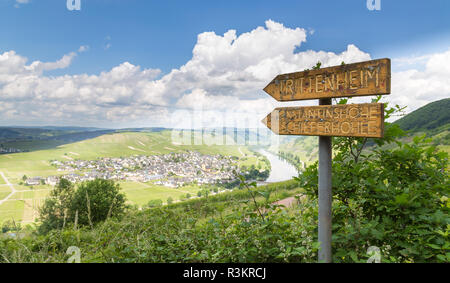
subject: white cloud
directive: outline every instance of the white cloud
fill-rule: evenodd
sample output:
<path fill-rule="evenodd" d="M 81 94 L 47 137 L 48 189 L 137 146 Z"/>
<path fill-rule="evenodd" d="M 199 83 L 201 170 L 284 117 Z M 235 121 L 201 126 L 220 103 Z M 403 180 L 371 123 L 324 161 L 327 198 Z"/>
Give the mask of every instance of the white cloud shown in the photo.
<path fill-rule="evenodd" d="M 409 67 L 420 64 L 424 64 L 431 56 L 430 54 L 425 54 L 427 55 L 413 56 L 408 56 L 404 57 L 394 58 L 392 63 L 396 65 L 398 67 L 408 66 Z"/>
<path fill-rule="evenodd" d="M 124 118 L 123 112 L 128 111 L 130 120 L 138 113 L 142 113 L 147 108 L 146 104 L 155 102 L 164 103 L 164 99 L 160 99 L 154 96 L 149 96 L 146 90 L 160 71 L 152 69 L 142 69 L 127 62 L 99 75 L 88 75 L 84 74 L 71 76 L 67 75 L 54 77 L 44 75 L 45 71 L 67 68 L 77 54 L 73 51 L 54 62 L 45 62 L 37 61 L 27 64 L 27 58 L 17 55 L 13 50 L 0 55 L 0 100 L 4 108 L 0 115 L 2 121 L 10 121 L 8 123 L 36 121 L 43 123 L 59 122 L 62 118 L 68 124 L 90 123 L 102 123 L 107 122 L 112 123 Z"/>
<path fill-rule="evenodd" d="M 411 69 L 399 72 L 392 73 L 392 88 L 388 100 L 403 106 L 408 106 L 407 111 L 410 112 L 432 101 L 450 97 L 450 49 L 442 53 L 431 54 L 421 57 L 420 60 L 425 60 L 424 64 L 425 66 L 424 70 Z"/>
<path fill-rule="evenodd" d="M 78 50 L 79 53 L 85 52 L 89 50 L 90 47 L 87 45 L 82 45 L 84 46 L 80 46 L 80 48 Z"/>
<path fill-rule="evenodd" d="M 199 34 L 191 59 L 180 67 L 159 78 L 160 71 L 156 69 L 143 69 L 127 61 L 98 75 L 78 75 L 46 76 L 45 71 L 68 67 L 79 52 L 85 52 L 90 47 L 84 46 L 54 62 L 33 62 L 27 65 L 27 59 L 11 51 L 0 54 L 0 121 L 15 124 L 36 121 L 43 124 L 53 124 L 57 121 L 75 125 L 84 124 L 108 126 L 145 126 L 160 125 L 175 126 L 167 123 L 175 109 L 204 109 L 210 117 L 222 117 L 232 122 L 247 117 L 259 121 L 277 105 L 315 105 L 318 101 L 279 104 L 261 90 L 277 74 L 302 70 L 311 67 L 321 60 L 323 66 L 339 65 L 343 61 L 347 63 L 369 60 L 371 56 L 351 44 L 341 53 L 308 50 L 295 52 L 306 40 L 308 32 L 301 28 L 289 28 L 270 20 L 263 26 L 239 35 L 233 29 L 221 35 L 209 31 Z M 448 97 L 450 92 L 447 82 L 450 75 L 450 52 L 435 54 L 421 60 L 426 62 L 425 70 L 408 70 L 392 74 L 392 93 L 386 99 L 413 109 L 441 97 Z M 215 119 L 210 119 L 211 126 L 223 126 L 214 124 Z"/>
<path fill-rule="evenodd" d="M 21 4 L 26 4 L 30 3 L 30 0 L 16 0 L 16 2 L 14 6 L 15 8 L 19 8 Z"/>

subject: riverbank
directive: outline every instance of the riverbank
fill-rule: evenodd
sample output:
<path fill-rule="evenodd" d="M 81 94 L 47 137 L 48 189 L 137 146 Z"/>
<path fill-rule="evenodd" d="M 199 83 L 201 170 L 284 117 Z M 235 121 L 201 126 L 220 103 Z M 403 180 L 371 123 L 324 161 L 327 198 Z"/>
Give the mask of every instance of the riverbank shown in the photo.
<path fill-rule="evenodd" d="M 298 172 L 295 166 L 294 166 L 285 160 L 276 155 L 269 152 L 263 149 L 258 150 L 258 152 L 266 157 L 269 161 L 271 165 L 271 169 L 270 174 L 265 183 L 271 183 L 285 181 L 290 180 L 294 177 L 298 176 Z"/>

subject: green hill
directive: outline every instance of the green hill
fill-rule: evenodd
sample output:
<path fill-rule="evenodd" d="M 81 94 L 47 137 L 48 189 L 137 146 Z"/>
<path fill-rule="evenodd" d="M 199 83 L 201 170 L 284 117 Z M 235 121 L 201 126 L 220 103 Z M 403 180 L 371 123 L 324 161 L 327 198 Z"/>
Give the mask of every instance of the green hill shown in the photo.
<path fill-rule="evenodd" d="M 438 101 L 432 102 L 412 112 L 398 120 L 393 123 L 397 124 L 404 130 L 410 131 L 411 133 L 418 132 L 432 132 L 436 134 L 435 130 L 444 130 L 449 128 L 445 128 L 450 122 L 450 98 L 446 98 Z"/>
<path fill-rule="evenodd" d="M 408 114 L 393 123 L 399 125 L 404 130 L 408 131 L 409 137 L 425 134 L 433 139 L 433 144 L 440 146 L 440 148 L 448 152 L 450 151 L 450 98 L 446 98 L 438 101 L 432 102 Z"/>

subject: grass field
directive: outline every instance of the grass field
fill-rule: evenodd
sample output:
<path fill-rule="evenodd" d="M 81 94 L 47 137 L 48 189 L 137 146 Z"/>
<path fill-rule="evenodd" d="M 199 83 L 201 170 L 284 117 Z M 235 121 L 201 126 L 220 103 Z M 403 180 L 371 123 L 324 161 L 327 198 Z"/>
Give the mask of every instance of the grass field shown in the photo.
<path fill-rule="evenodd" d="M 10 200 L 0 205 L 0 223 L 1 223 L 8 220 L 13 220 L 17 222 L 21 221 L 23 217 L 24 211 L 25 201 L 21 200 Z"/>
<path fill-rule="evenodd" d="M 172 143 L 172 132 L 168 131 L 161 132 L 125 132 L 108 134 L 94 138 L 70 144 L 60 145 L 50 149 L 40 150 L 30 152 L 0 155 L 0 169 L 12 184 L 17 191 L 8 201 L 0 205 L 0 222 L 13 219 L 18 222 L 24 220 L 29 223 L 36 215 L 37 208 L 48 195 L 52 187 L 47 185 L 41 185 L 30 187 L 22 185 L 24 174 L 28 177 L 46 177 L 52 175 L 62 175 L 68 173 L 58 171 L 50 164 L 51 160 L 67 161 L 73 159 L 91 160 L 103 157 L 118 157 L 136 155 L 155 155 L 188 150 L 197 151 L 203 154 L 219 154 L 239 157 L 239 165 L 249 165 L 261 163 L 261 168 L 265 168 L 265 163 L 258 159 L 246 146 L 240 145 L 182 145 Z M 169 196 L 175 201 L 179 200 L 188 194 L 195 196 L 200 188 L 193 186 L 186 186 L 178 189 L 155 185 L 151 183 L 127 182 L 120 183 L 130 203 L 141 206 L 147 204 L 151 200 L 160 199 L 166 203 Z M 0 177 L 0 199 L 5 198 L 11 191 L 4 180 Z"/>
<path fill-rule="evenodd" d="M 438 146 L 439 149 L 446 152 L 450 154 L 450 145 L 442 145 Z"/>
<path fill-rule="evenodd" d="M 10 186 L 0 185 L 0 199 L 3 199 L 11 193 L 11 189 L 8 187 Z"/>
<path fill-rule="evenodd" d="M 188 186 L 177 188 L 171 188 L 163 186 L 155 185 L 150 183 L 128 182 L 121 182 L 120 184 L 130 203 L 135 204 L 142 206 L 146 204 L 151 200 L 155 200 L 160 199 L 164 203 L 166 203 L 168 198 L 170 197 L 175 201 L 179 200 L 185 197 L 188 192 L 191 196 L 195 196 L 200 189 L 199 187 L 192 186 Z"/>

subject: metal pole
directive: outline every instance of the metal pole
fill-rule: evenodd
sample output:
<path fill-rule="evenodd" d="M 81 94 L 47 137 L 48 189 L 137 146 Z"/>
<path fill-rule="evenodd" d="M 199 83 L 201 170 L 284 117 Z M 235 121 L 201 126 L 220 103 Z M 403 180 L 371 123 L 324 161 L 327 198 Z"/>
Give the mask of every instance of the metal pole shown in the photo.
<path fill-rule="evenodd" d="M 332 213 L 331 211 L 332 199 L 331 180 L 332 176 L 331 172 L 332 156 L 332 138 L 319 136 L 319 169 L 318 191 L 319 205 L 318 228 L 318 239 L 320 243 L 320 248 L 318 256 L 319 262 L 329 263 L 332 261 L 331 248 L 331 237 L 332 233 L 331 228 Z M 331 99 L 319 99 L 319 105 L 332 105 Z"/>

